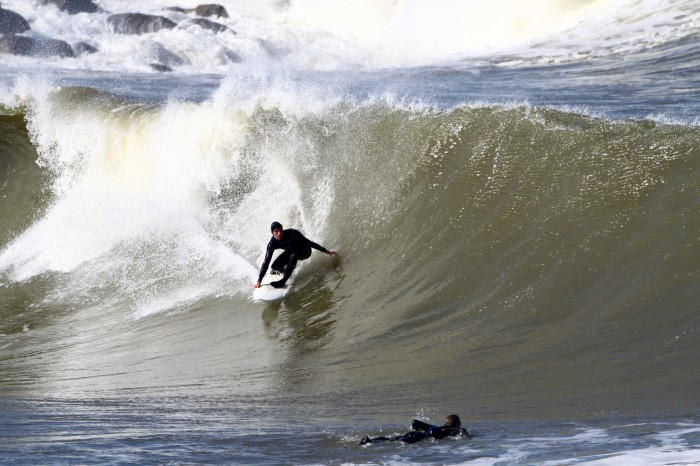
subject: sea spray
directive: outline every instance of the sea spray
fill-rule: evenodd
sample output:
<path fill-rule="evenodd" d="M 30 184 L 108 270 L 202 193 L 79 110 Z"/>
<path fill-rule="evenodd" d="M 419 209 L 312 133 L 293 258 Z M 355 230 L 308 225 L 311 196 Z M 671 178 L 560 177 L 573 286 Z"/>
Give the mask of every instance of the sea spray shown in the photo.
<path fill-rule="evenodd" d="M 2 58 L 18 68 L 50 76 L 52 69 L 109 71 L 154 74 L 153 64 L 187 74 L 224 74 L 238 70 L 241 64 L 311 70 L 337 70 L 398 68 L 446 63 L 499 63 L 508 66 L 526 66 L 538 63 L 573 62 L 594 58 L 617 57 L 622 53 L 638 53 L 672 41 L 692 37 L 697 17 L 692 0 L 657 2 L 594 0 L 544 0 L 534 3 L 523 0 L 472 1 L 441 0 L 428 6 L 412 0 L 343 2 L 306 0 L 249 2 L 221 1 L 230 16 L 210 18 L 228 29 L 217 33 L 204 29 L 192 22 L 194 15 L 172 10 L 170 1 L 148 2 L 103 1 L 96 13 L 71 15 L 36 0 L 6 0 L 3 6 L 24 16 L 30 23 L 29 36 L 62 39 L 70 44 L 87 43 L 98 51 L 69 59 L 51 58 L 39 60 L 27 57 L 6 55 Z M 108 15 L 128 12 L 164 16 L 177 24 L 175 28 L 144 35 L 116 34 L 107 23 Z M 619 32 L 613 35 L 606 32 L 611 25 Z"/>

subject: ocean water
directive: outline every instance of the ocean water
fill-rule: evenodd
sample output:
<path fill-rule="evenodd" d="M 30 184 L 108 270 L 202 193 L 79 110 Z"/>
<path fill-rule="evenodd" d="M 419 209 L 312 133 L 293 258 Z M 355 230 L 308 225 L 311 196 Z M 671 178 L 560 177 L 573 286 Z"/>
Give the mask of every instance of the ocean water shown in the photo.
<path fill-rule="evenodd" d="M 32 27 L 27 36 L 89 43 L 98 52 L 65 59 L 0 55 L 0 462 L 4 464 L 247 464 L 700 465 L 700 4 L 693 0 L 573 0 L 409 1 L 224 1 L 229 18 L 209 18 L 231 29 L 217 34 L 192 24 L 193 14 L 165 10 L 173 3 L 97 0 L 98 12 L 71 16 L 36 0 L 4 0 L 1 6 L 25 16 Z M 252 292 L 274 219 L 339 253 L 335 259 L 316 253 L 295 272 L 293 291 L 279 304 L 254 302 Z M 457 413 L 475 438 L 359 446 L 361 437 L 406 432 L 413 417 L 437 424 L 450 413 Z M 168 16 L 178 27 L 139 36 L 116 35 L 106 24 L 110 13 L 138 12 Z M 157 73 L 150 64 L 169 66 L 173 72 Z"/>

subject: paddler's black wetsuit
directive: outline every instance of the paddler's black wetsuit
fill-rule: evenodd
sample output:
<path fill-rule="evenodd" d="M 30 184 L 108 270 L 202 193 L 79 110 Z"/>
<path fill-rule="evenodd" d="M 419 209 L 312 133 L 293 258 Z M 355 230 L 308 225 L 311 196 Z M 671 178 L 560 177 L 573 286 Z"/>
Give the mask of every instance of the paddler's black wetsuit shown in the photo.
<path fill-rule="evenodd" d="M 284 252 L 278 256 L 272 264 L 272 268 L 273 272 L 284 273 L 282 279 L 271 283 L 272 286 L 279 287 L 283 286 L 291 275 L 296 266 L 297 261 L 308 259 L 312 254 L 311 248 L 318 250 L 325 253 L 329 252 L 326 248 L 306 238 L 302 233 L 295 229 L 283 229 L 283 235 L 281 240 L 276 240 L 273 235 L 267 246 L 266 255 L 259 274 L 258 282 L 262 281 L 270 263 L 274 250 L 279 249 L 284 249 Z"/>
<path fill-rule="evenodd" d="M 385 436 L 372 438 L 365 436 L 360 443 L 360 445 L 385 441 L 402 441 L 406 443 L 414 443 L 429 438 L 441 439 L 454 436 L 464 436 L 468 438 L 474 437 L 465 429 L 460 427 L 439 426 L 431 425 L 419 420 L 412 420 L 412 428 L 416 430 L 398 436 L 390 437 Z"/>

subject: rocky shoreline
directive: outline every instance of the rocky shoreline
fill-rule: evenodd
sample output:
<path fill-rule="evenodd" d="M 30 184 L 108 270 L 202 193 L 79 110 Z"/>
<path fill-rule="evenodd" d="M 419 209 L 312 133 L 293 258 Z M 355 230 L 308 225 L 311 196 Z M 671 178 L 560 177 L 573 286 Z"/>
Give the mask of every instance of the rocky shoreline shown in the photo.
<path fill-rule="evenodd" d="M 42 58 L 53 57 L 70 58 L 99 51 L 95 46 L 85 42 L 79 42 L 72 45 L 62 39 L 35 39 L 21 34 L 31 30 L 30 22 L 14 11 L 3 9 L 0 3 L 0 53 Z M 228 13 L 223 6 L 216 4 L 204 4 L 190 9 L 170 7 L 164 9 L 193 16 L 177 24 L 165 16 L 145 14 L 139 12 L 112 14 L 107 17 L 107 23 L 116 34 L 140 35 L 151 33 L 161 30 L 194 25 L 218 33 L 229 31 L 235 34 L 228 26 L 205 18 L 229 18 Z M 53 4 L 60 10 L 70 15 L 85 13 L 89 14 L 104 10 L 90 0 L 40 0 L 45 5 Z M 150 68 L 162 72 L 172 71 L 172 67 L 157 63 L 152 63 Z"/>

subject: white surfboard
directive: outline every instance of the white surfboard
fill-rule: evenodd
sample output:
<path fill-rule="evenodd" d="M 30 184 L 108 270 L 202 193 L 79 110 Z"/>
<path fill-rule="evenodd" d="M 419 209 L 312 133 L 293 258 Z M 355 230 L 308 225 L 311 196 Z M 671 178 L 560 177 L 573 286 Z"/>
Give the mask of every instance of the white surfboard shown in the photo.
<path fill-rule="evenodd" d="M 268 301 L 277 301 L 282 299 L 287 295 L 291 288 L 291 280 L 288 280 L 283 288 L 274 288 L 269 284 L 273 281 L 281 280 L 282 275 L 273 275 L 268 271 L 261 282 L 261 287 L 253 289 L 253 297 L 255 300 Z"/>

